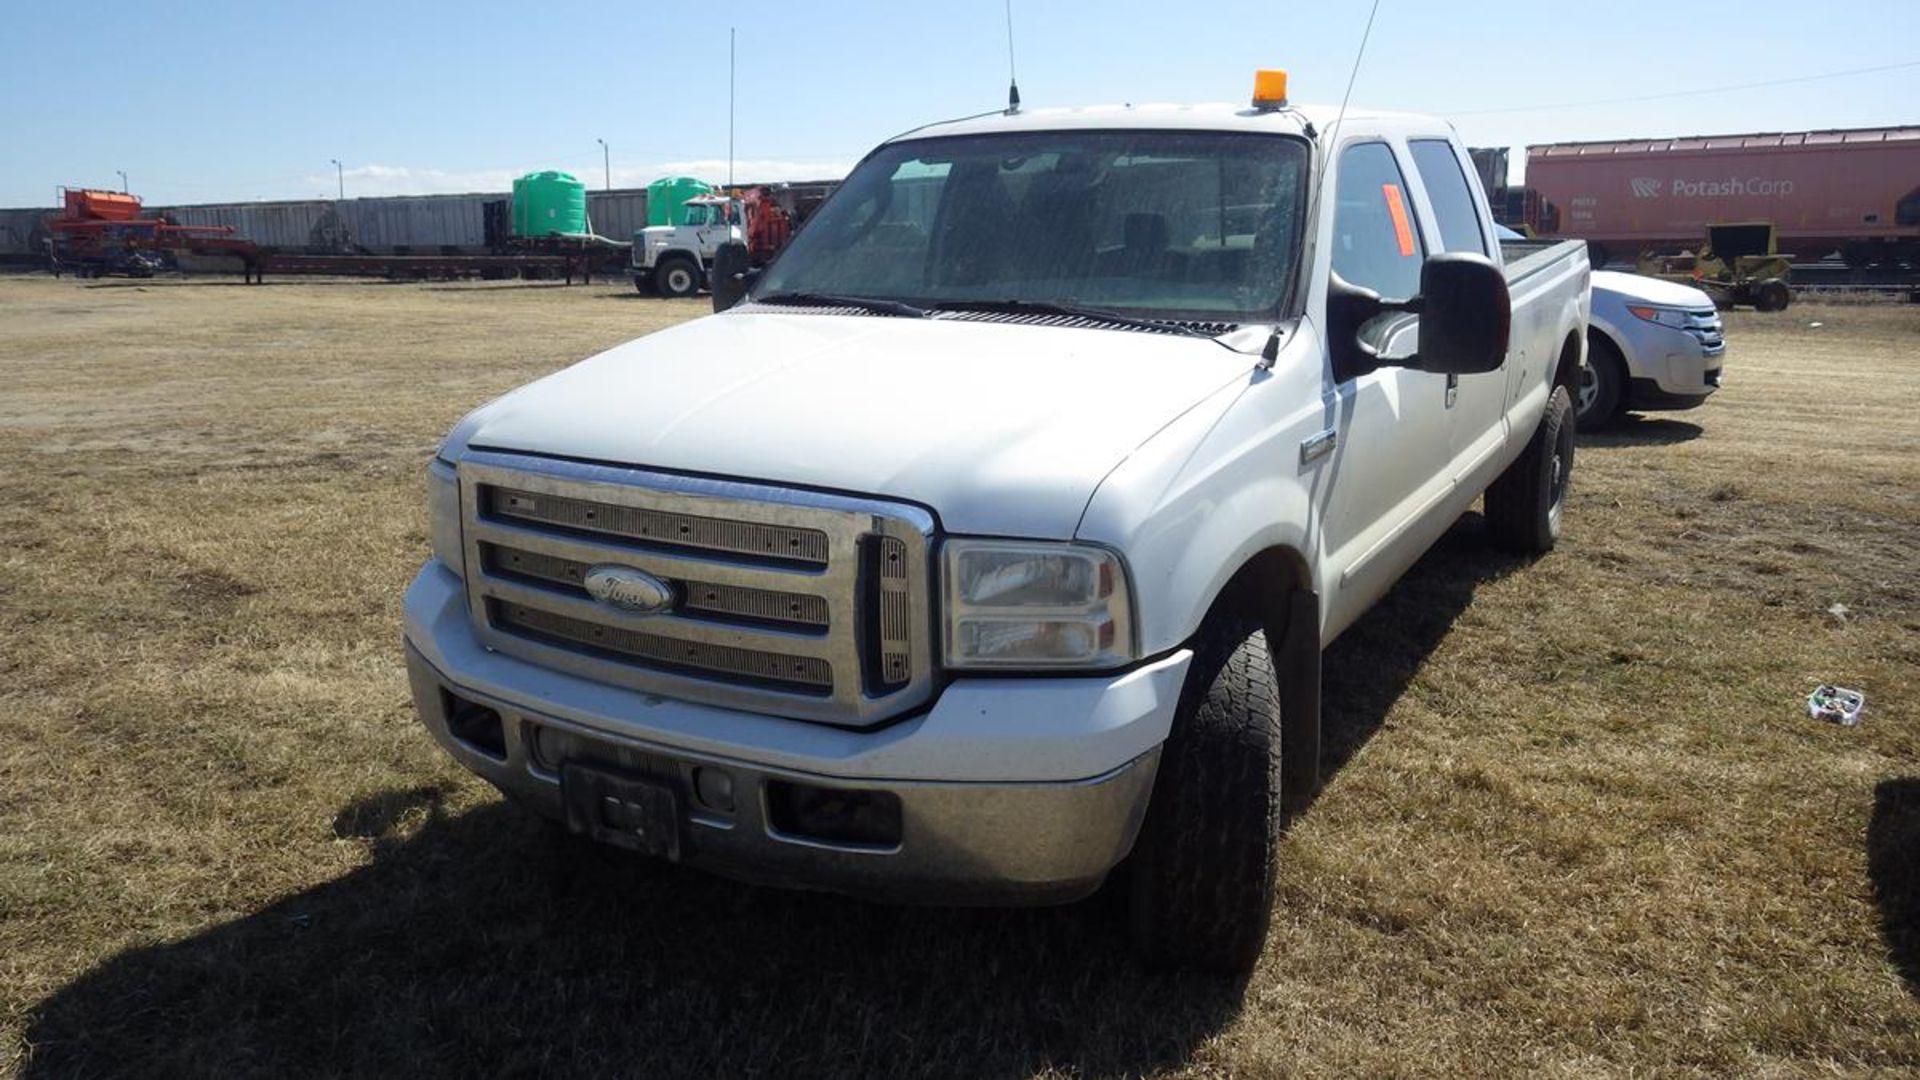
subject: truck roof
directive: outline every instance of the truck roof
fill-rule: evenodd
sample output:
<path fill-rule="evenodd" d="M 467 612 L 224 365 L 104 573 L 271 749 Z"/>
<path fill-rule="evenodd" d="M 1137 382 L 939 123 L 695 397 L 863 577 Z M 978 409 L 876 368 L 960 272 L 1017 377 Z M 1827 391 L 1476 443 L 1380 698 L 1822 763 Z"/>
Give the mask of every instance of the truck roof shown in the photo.
<path fill-rule="evenodd" d="M 1305 104 L 1265 110 L 1227 103 L 1183 105 L 1171 104 L 1115 105 L 1023 109 L 1015 114 L 999 113 L 926 125 L 893 137 L 889 142 L 905 139 L 986 133 L 1080 129 L 1178 129 L 1258 132 L 1301 135 L 1310 123 L 1315 131 L 1326 132 L 1340 110 L 1335 106 Z M 1451 127 L 1439 117 L 1348 107 L 1343 121 L 1348 127 L 1362 123 L 1370 132 L 1383 134 L 1451 136 Z"/>

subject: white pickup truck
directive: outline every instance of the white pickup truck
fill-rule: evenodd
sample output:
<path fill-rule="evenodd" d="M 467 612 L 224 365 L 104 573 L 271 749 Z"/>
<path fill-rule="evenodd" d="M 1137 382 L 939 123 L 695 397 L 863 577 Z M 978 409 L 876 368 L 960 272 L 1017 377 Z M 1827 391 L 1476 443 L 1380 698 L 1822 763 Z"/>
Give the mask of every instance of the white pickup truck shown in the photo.
<path fill-rule="evenodd" d="M 1124 863 L 1135 948 L 1153 965 L 1245 970 L 1262 951 L 1286 814 L 1306 806 L 1319 780 L 1321 653 L 1484 493 L 1488 538 L 1503 549 L 1541 553 L 1555 544 L 1573 456 L 1572 390 L 1581 380 L 1590 276 L 1582 244 L 1499 246 L 1465 149 L 1442 120 L 1255 100 L 1254 105 L 1036 110 L 930 125 L 874 149 L 770 268 L 716 281 L 715 314 L 625 344 L 496 399 L 460 421 L 429 466 L 432 555 L 405 596 L 405 648 L 417 710 L 445 751 L 513 799 L 592 838 L 752 881 L 940 903 L 1049 903 L 1087 896 Z"/>

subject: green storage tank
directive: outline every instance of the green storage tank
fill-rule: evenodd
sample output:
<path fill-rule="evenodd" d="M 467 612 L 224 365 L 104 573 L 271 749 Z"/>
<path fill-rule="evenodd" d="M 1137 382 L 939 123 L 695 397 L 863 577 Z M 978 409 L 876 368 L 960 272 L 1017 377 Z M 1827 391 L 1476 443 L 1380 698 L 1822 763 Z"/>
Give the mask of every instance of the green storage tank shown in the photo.
<path fill-rule="evenodd" d="M 576 235 L 588 233 L 585 184 L 568 173 L 550 170 L 527 174 L 514 181 L 512 195 L 512 231 L 515 236 L 537 237 L 555 234 Z"/>
<path fill-rule="evenodd" d="M 685 202 L 694 197 L 711 193 L 715 190 L 712 185 L 694 178 L 681 176 L 661 178 L 649 184 L 647 190 L 647 222 L 648 226 L 663 225 L 685 225 Z"/>

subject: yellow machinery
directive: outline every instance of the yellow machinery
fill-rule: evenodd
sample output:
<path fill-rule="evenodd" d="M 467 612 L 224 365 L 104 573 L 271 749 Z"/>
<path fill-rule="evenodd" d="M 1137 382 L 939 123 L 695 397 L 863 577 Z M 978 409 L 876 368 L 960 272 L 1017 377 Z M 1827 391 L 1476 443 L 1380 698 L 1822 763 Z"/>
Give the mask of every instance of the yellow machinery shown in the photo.
<path fill-rule="evenodd" d="M 1642 254 L 1635 269 L 1641 274 L 1693 285 L 1707 291 L 1719 306 L 1750 305 L 1762 312 L 1782 311 L 1791 303 L 1790 257 L 1777 253 L 1777 234 L 1772 222 L 1741 222 L 1706 225 L 1704 241 L 1698 254 L 1682 252 L 1676 255 Z"/>

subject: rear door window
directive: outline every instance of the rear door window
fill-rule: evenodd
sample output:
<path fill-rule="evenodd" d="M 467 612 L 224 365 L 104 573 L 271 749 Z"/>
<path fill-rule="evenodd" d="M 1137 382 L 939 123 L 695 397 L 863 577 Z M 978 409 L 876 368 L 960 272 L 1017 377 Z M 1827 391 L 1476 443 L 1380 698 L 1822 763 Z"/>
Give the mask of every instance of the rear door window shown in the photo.
<path fill-rule="evenodd" d="M 1341 152 L 1337 185 L 1332 268 L 1348 283 L 1374 290 L 1386 299 L 1406 299 L 1418 294 L 1425 251 L 1403 175 L 1388 145 L 1375 142 L 1352 145 Z"/>
<path fill-rule="evenodd" d="M 1443 139 L 1412 140 L 1408 144 L 1415 167 L 1428 195 L 1445 250 L 1449 252 L 1465 252 L 1487 254 L 1480 218 L 1471 191 L 1452 145 Z"/>

